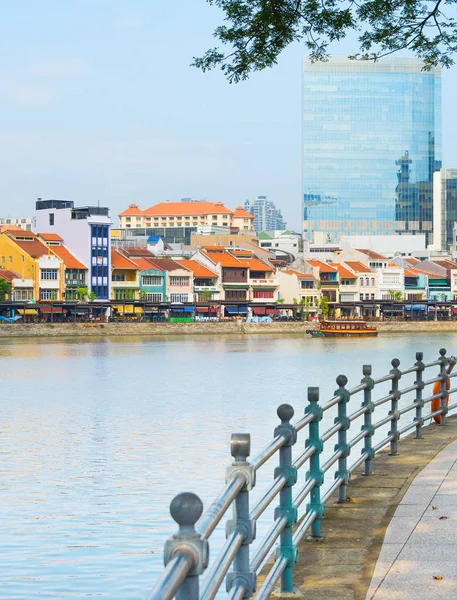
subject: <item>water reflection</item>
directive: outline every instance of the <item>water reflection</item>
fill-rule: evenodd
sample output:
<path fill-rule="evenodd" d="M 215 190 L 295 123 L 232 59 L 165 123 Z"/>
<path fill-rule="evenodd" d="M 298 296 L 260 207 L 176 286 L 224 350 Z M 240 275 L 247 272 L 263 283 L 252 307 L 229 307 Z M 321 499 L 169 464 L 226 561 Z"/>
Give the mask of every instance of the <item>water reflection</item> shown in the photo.
<path fill-rule="evenodd" d="M 162 564 L 163 540 L 175 530 L 167 511 L 172 495 L 188 489 L 200 494 L 206 506 L 223 484 L 232 431 L 251 432 L 254 456 L 270 439 L 277 422 L 276 407 L 284 401 L 294 405 L 297 418 L 304 413 L 307 386 L 320 384 L 322 402 L 333 395 L 337 373 L 347 373 L 351 387 L 362 379 L 362 362 L 373 363 L 373 377 L 385 374 L 394 355 L 410 367 L 416 350 L 423 350 L 426 360 L 433 360 L 443 344 L 452 354 L 455 335 L 418 334 L 412 338 L 392 335 L 370 340 L 314 340 L 304 336 L 226 336 L 155 338 L 50 339 L 14 340 L 0 346 L 3 370 L 0 481 L 3 546 L 0 597 L 9 599 L 99 596 L 105 598 L 124 600 L 144 598 Z M 261 494 L 272 475 L 273 466 L 261 469 L 254 497 Z M 223 542 L 223 525 L 216 532 L 215 546 Z M 331 425 L 334 414 L 325 415 Z"/>

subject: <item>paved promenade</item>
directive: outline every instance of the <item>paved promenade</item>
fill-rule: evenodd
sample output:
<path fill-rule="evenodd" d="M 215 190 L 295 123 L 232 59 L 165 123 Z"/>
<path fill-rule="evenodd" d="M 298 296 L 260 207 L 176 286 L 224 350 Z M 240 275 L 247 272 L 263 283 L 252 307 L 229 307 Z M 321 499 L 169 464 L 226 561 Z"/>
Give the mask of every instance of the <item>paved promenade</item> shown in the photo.
<path fill-rule="evenodd" d="M 415 478 L 399 504 L 388 527 L 367 596 L 368 600 L 428 600 L 457 598 L 457 440 L 439 453 Z"/>

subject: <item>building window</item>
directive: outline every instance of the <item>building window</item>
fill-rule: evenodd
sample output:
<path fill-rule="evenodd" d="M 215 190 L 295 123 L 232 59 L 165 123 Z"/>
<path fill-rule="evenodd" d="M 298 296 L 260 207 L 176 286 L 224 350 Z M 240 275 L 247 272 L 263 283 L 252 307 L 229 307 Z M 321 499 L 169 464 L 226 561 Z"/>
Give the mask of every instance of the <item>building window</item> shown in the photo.
<path fill-rule="evenodd" d="M 246 291 L 244 290 L 226 290 L 226 299 L 229 300 L 246 300 Z"/>
<path fill-rule="evenodd" d="M 363 286 L 364 286 L 364 281 L 362 277 L 360 280 L 360 285 Z"/>
<path fill-rule="evenodd" d="M 373 278 L 371 278 L 371 286 L 373 286 L 374 288 L 375 284 L 375 279 Z"/>
<path fill-rule="evenodd" d="M 171 276 L 170 279 L 170 285 L 175 286 L 183 287 L 184 286 L 188 286 L 190 282 L 190 277 L 178 276 Z"/>
<path fill-rule="evenodd" d="M 302 280 L 301 283 L 301 289 L 314 289 L 314 281 L 310 281 Z"/>
<path fill-rule="evenodd" d="M 28 301 L 33 300 L 33 290 L 31 289 L 19 289 L 15 291 L 14 295 L 14 299 L 17 301 Z"/>
<path fill-rule="evenodd" d="M 274 291 L 272 290 L 257 290 L 253 291 L 253 298 L 256 299 L 264 298 L 266 299 L 270 299 L 274 298 Z"/>
<path fill-rule="evenodd" d="M 54 225 L 54 213 L 49 213 L 49 225 L 52 226 Z"/>
<path fill-rule="evenodd" d="M 135 290 L 133 289 L 115 289 L 114 292 L 114 296 L 115 300 L 127 300 L 134 301 L 135 299 Z"/>
<path fill-rule="evenodd" d="M 58 293 L 57 290 L 40 290 L 40 300 L 56 300 L 59 298 L 57 297 Z"/>
<path fill-rule="evenodd" d="M 181 303 L 188 302 L 188 294 L 178 294 L 174 293 L 176 294 L 170 294 L 170 302 Z"/>
<path fill-rule="evenodd" d="M 126 222 L 131 222 L 131 217 L 126 217 Z"/>
<path fill-rule="evenodd" d="M 41 269 L 40 274 L 40 279 L 43 280 L 57 280 L 58 278 L 58 270 L 56 269 Z"/>
<path fill-rule="evenodd" d="M 112 277 L 112 281 L 115 282 L 125 282 L 126 280 L 126 276 L 123 272 L 122 274 L 113 274 Z"/>
<path fill-rule="evenodd" d="M 143 275 L 142 277 L 142 281 L 143 285 L 152 286 L 161 286 L 163 283 L 163 278 L 160 276 Z"/>
<path fill-rule="evenodd" d="M 13 260 L 11 255 L 9 258 L 10 265 L 11 263 L 12 265 Z"/>
<path fill-rule="evenodd" d="M 160 293 L 147 293 L 146 296 L 146 301 L 149 302 L 162 302 L 162 294 Z"/>

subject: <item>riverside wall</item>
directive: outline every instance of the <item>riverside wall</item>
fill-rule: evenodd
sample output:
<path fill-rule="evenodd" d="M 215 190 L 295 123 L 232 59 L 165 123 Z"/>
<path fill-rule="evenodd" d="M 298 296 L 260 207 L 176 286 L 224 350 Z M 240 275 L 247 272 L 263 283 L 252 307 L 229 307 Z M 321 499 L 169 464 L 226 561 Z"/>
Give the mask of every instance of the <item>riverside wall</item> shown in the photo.
<path fill-rule="evenodd" d="M 23 324 L 17 323 L 0 325 L 0 338 L 43 337 L 94 337 L 125 336 L 139 335 L 144 336 L 199 335 L 252 334 L 268 334 L 303 335 L 305 331 L 316 327 L 313 323 L 292 322 L 248 323 L 241 321 L 213 322 L 174 323 L 119 322 L 96 325 L 81 323 L 57 323 Z M 457 321 L 421 322 L 408 322 L 387 321 L 374 323 L 380 335 L 386 333 L 444 332 L 457 331 Z"/>

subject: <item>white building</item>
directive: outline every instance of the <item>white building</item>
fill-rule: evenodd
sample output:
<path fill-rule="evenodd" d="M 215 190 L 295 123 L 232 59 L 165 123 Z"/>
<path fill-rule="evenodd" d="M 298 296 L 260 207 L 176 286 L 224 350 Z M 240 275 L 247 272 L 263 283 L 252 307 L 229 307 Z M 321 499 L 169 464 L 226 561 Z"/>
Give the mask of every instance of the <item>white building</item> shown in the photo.
<path fill-rule="evenodd" d="M 33 225 L 33 230 L 38 233 L 56 233 L 63 239 L 63 243 L 77 259 L 89 268 L 88 286 L 90 292 L 94 292 L 98 299 L 110 299 L 110 237 L 111 221 L 108 208 L 87 206 L 81 207 L 75 207 L 72 201 L 39 199 L 36 203 L 36 214 Z"/>
<path fill-rule="evenodd" d="M 259 243 L 259 247 L 274 253 L 279 259 L 281 253 L 289 255 L 295 259 L 303 249 L 302 235 L 288 230 L 283 231 L 276 231 L 260 232 L 258 235 Z"/>
<path fill-rule="evenodd" d="M 6 225 L 14 225 L 24 230 L 28 231 L 32 231 L 33 218 L 13 217 L 5 217 L 0 219 L 0 227 Z"/>
<path fill-rule="evenodd" d="M 247 212 L 254 216 L 254 228 L 257 233 L 264 231 L 283 230 L 286 228 L 286 224 L 283 218 L 280 210 L 276 208 L 275 204 L 271 201 L 267 200 L 267 196 L 258 196 L 253 200 L 246 200 L 244 207 Z"/>

